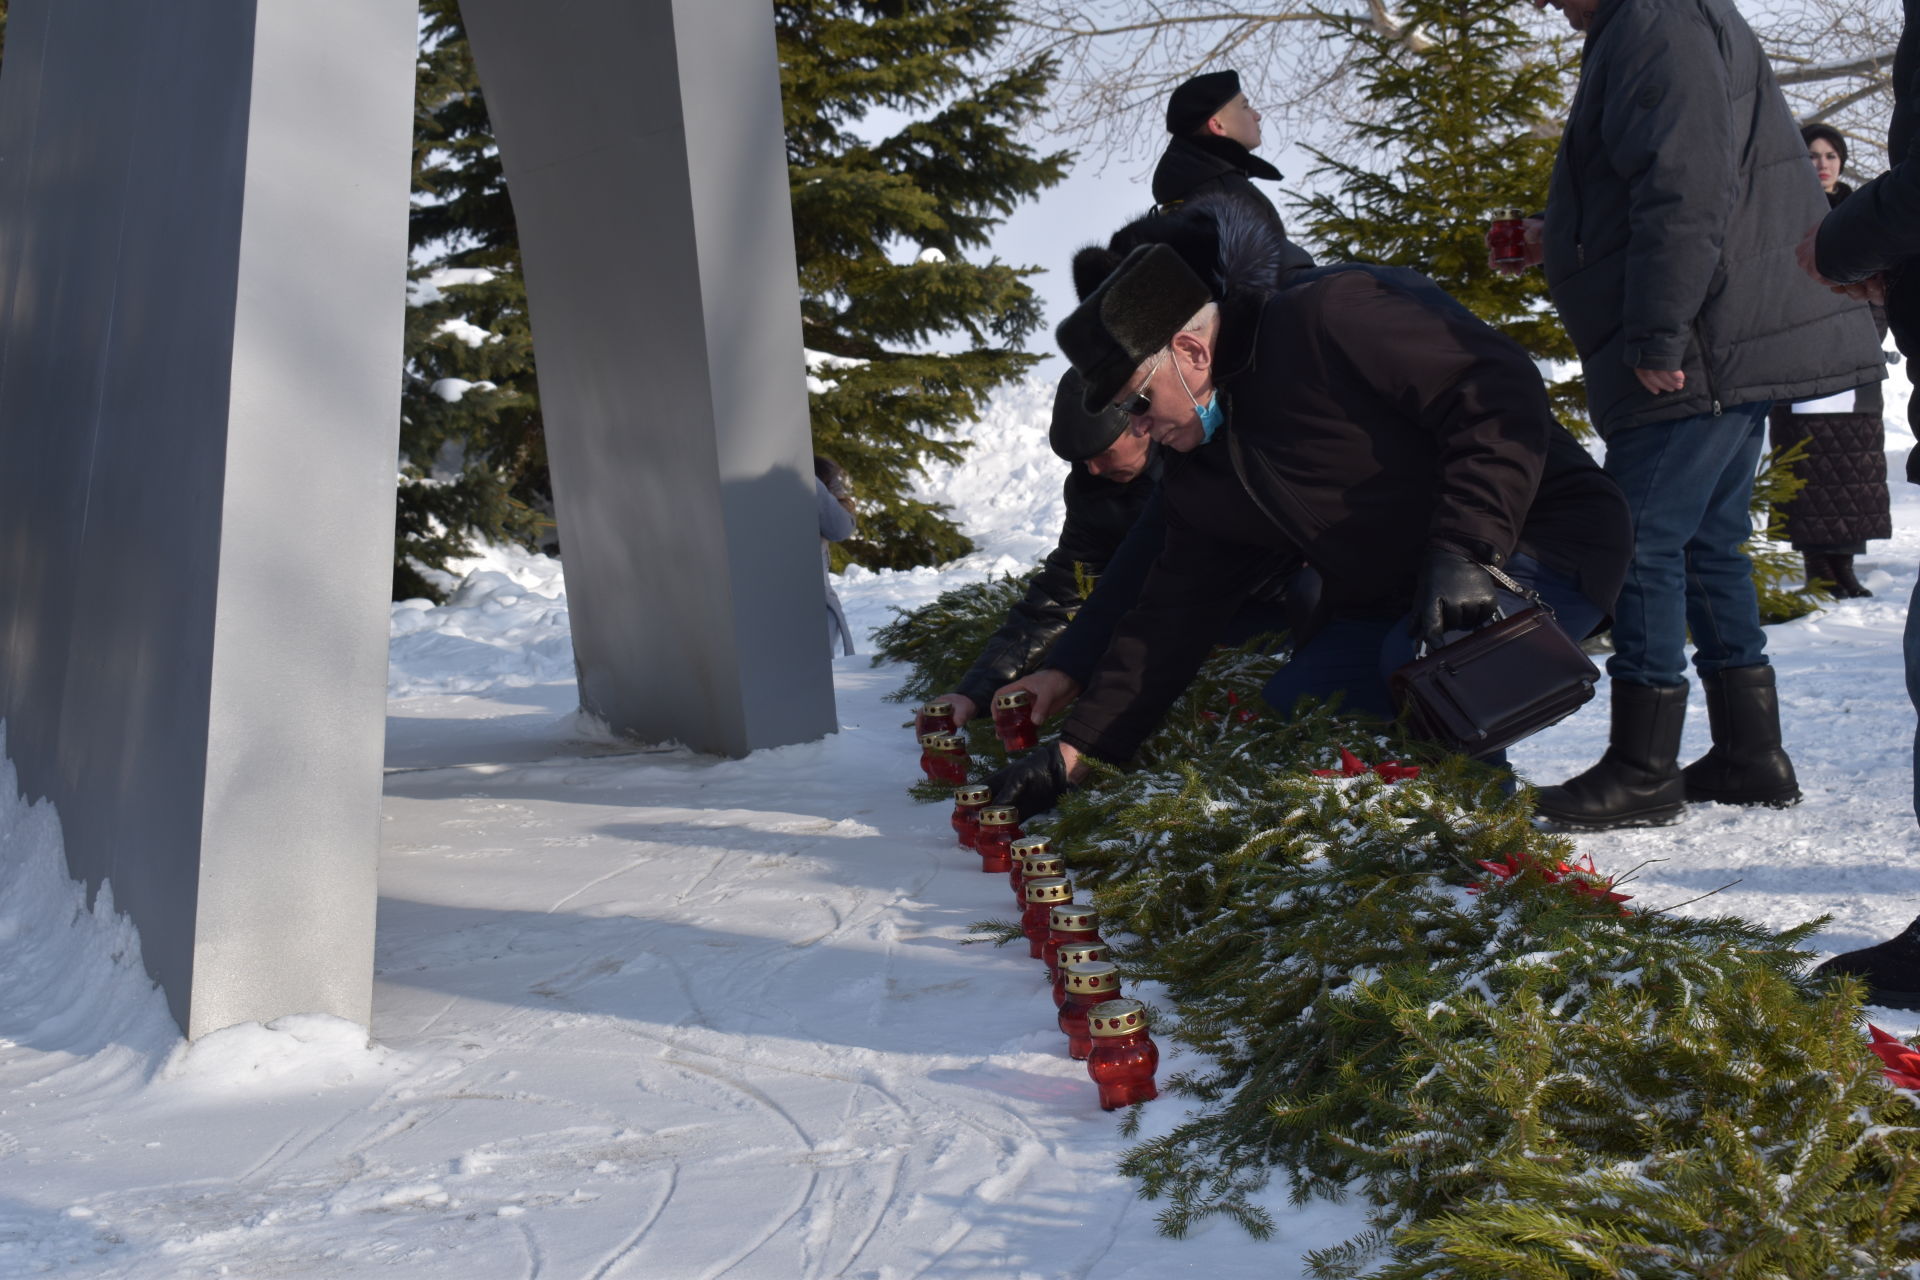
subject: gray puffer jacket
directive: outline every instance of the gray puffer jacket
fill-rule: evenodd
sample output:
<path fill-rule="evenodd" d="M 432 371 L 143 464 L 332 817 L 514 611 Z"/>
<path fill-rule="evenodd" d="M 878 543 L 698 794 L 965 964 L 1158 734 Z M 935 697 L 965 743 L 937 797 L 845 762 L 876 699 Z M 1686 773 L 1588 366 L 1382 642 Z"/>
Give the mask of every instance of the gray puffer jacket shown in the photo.
<path fill-rule="evenodd" d="M 1759 43 L 1730 0 L 1604 0 L 1589 27 L 1580 79 L 1552 179 L 1544 237 L 1545 265 L 1553 300 L 1583 361 L 1591 415 L 1603 434 L 1757 401 L 1810 399 L 1884 378 L 1885 373 L 1869 310 L 1814 284 L 1795 265 L 1794 247 L 1827 211 L 1805 147 Z M 1685 390 L 1657 397 L 1640 386 L 1633 369 L 1685 370 Z"/>

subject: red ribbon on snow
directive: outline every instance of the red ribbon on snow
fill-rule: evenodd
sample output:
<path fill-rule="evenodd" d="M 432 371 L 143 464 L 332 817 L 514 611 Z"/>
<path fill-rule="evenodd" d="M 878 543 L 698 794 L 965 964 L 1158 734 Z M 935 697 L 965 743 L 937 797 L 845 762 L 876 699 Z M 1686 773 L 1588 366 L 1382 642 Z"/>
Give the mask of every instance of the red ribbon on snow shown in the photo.
<path fill-rule="evenodd" d="M 1920 1051 L 1869 1023 L 1870 1042 L 1869 1049 L 1883 1061 L 1885 1078 L 1896 1088 L 1920 1091 Z"/>
<path fill-rule="evenodd" d="M 1561 861 L 1550 864 L 1538 861 L 1521 852 L 1507 854 L 1497 861 L 1479 860 L 1478 865 L 1495 876 L 1498 883 L 1505 883 L 1530 870 L 1537 872 L 1549 884 L 1563 884 L 1576 895 L 1615 905 L 1631 900 L 1631 896 L 1613 891 L 1611 878 L 1600 876 L 1589 854 L 1572 863 Z M 1477 895 L 1488 885 L 1472 885 L 1468 891 Z M 1628 914 L 1623 906 L 1621 914 Z"/>
<path fill-rule="evenodd" d="M 1340 769 L 1315 769 L 1311 771 L 1317 777 L 1343 777 L 1350 778 L 1363 776 L 1370 772 L 1390 783 L 1417 778 L 1420 774 L 1420 768 L 1395 761 L 1386 761 L 1370 767 L 1343 746 L 1339 748 L 1341 764 Z"/>

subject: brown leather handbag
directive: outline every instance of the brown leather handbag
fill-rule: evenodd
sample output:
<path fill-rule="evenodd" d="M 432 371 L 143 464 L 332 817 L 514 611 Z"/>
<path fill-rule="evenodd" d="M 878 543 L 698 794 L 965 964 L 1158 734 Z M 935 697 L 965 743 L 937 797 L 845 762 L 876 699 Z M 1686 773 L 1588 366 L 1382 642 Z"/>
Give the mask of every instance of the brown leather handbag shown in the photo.
<path fill-rule="evenodd" d="M 1418 734 L 1469 756 L 1486 756 L 1561 721 L 1593 698 L 1600 673 L 1581 648 L 1556 625 L 1550 605 L 1498 569 L 1483 565 L 1503 588 L 1529 601 L 1528 606 L 1419 657 L 1391 674 L 1390 687 L 1409 726 Z"/>

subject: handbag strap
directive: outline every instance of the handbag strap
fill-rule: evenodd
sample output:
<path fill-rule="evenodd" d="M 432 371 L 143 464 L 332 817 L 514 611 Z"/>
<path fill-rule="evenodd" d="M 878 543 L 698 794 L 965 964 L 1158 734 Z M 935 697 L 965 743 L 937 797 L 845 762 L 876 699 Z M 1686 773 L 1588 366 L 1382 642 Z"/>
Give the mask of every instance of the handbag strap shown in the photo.
<path fill-rule="evenodd" d="M 1521 584 L 1495 565 L 1481 565 L 1497 583 L 1511 593 L 1527 601 L 1530 605 L 1538 607 L 1544 611 L 1548 617 L 1557 619 L 1557 614 L 1550 604 L 1536 591 Z"/>

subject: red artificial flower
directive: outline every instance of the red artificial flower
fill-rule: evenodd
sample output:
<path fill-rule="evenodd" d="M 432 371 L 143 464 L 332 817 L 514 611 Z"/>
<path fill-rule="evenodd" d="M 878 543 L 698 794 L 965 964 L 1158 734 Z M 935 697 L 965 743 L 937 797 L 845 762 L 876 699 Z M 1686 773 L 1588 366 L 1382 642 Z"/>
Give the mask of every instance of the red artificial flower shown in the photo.
<path fill-rule="evenodd" d="M 1504 883 L 1528 870 L 1535 870 L 1547 884 L 1563 884 L 1576 895 L 1615 905 L 1631 900 L 1631 896 L 1614 892 L 1612 879 L 1601 877 L 1588 854 L 1571 865 L 1565 861 L 1548 864 L 1537 862 L 1523 852 L 1506 854 L 1498 861 L 1478 860 L 1478 865 L 1492 874 L 1498 882 Z M 1488 886 L 1482 884 L 1469 886 L 1469 893 L 1477 894 Z M 1623 906 L 1620 914 L 1628 914 Z"/>
<path fill-rule="evenodd" d="M 1339 747 L 1341 765 L 1338 770 L 1326 769 L 1315 769 L 1311 771 L 1317 777 L 1359 777 L 1371 772 L 1386 782 L 1392 783 L 1419 777 L 1420 767 L 1404 765 L 1396 761 L 1389 761 L 1370 767 L 1365 764 L 1344 747 Z"/>
<path fill-rule="evenodd" d="M 1870 1041 L 1869 1049 L 1883 1061 L 1885 1078 L 1896 1088 L 1920 1091 L 1920 1051 L 1869 1023 Z"/>

